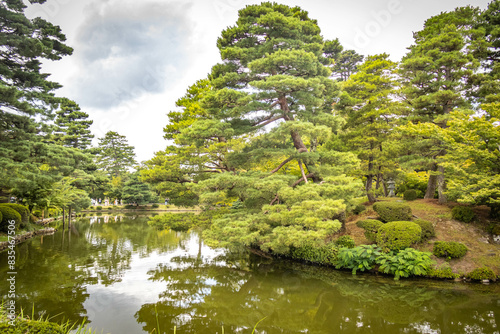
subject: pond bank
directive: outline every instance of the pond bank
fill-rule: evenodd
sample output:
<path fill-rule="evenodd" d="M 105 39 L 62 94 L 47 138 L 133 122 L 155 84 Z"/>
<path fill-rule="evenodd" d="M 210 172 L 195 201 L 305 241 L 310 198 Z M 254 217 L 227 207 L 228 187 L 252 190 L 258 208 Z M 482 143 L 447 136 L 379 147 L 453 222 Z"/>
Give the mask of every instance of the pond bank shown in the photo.
<path fill-rule="evenodd" d="M 27 240 L 32 238 L 36 236 L 49 235 L 56 233 L 56 229 L 52 228 L 44 228 L 46 229 L 42 229 L 24 233 L 16 235 L 13 240 L 14 240 L 14 245 L 16 245 Z M 6 250 L 12 243 L 9 241 L 3 241 L 5 242 L 0 242 L 0 252 Z"/>

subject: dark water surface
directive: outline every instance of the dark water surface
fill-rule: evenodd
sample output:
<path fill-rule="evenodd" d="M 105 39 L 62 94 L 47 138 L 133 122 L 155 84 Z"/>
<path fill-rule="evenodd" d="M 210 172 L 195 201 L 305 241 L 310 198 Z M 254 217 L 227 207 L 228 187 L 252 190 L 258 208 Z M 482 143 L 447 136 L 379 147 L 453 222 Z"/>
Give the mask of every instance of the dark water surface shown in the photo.
<path fill-rule="evenodd" d="M 366 275 L 356 275 L 325 268 L 263 258 L 252 254 L 233 254 L 222 249 L 214 250 L 204 245 L 196 231 L 181 233 L 170 231 L 157 231 L 147 226 L 147 217 L 100 217 L 80 220 L 69 230 L 29 241 L 17 247 L 16 277 L 17 307 L 31 311 L 33 306 L 37 315 L 54 316 L 55 320 L 83 321 L 87 318 L 98 333 L 127 334 L 158 332 L 157 315 L 161 333 L 173 333 L 173 328 L 177 325 L 177 333 L 221 333 L 224 326 L 224 333 L 251 333 L 255 324 L 265 318 L 257 327 L 257 333 L 500 333 L 500 285 L 467 284 L 419 280 L 404 280 L 396 282 L 389 278 Z M 7 252 L 0 254 L 0 295 L 7 299 Z"/>

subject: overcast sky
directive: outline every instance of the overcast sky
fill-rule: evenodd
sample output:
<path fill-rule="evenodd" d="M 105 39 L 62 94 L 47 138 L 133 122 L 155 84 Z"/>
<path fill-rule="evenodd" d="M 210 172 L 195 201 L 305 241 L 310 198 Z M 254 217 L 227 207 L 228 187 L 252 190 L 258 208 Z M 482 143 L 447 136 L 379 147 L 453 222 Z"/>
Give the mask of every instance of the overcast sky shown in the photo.
<path fill-rule="evenodd" d="M 185 93 L 186 88 L 199 79 L 205 78 L 213 65 L 220 61 L 216 41 L 222 30 L 235 24 L 239 10 L 249 4 L 256 4 L 262 1 L 228 0 L 48 0 L 44 5 L 30 5 L 27 11 L 29 17 L 39 16 L 61 27 L 67 38 L 67 44 L 74 48 L 74 54 L 59 61 L 45 64 L 44 71 L 52 74 L 51 79 L 64 85 L 56 94 L 75 100 L 94 122 L 92 130 L 97 139 L 111 130 L 125 136 L 135 148 L 138 162 L 152 158 L 155 152 L 164 149 L 167 143 L 163 138 L 163 128 L 168 122 L 167 113 L 175 108 L 175 101 Z M 355 0 L 348 1 L 332 0 L 284 0 L 278 2 L 292 6 L 296 5 L 309 12 L 309 16 L 317 20 L 325 39 L 338 38 L 345 48 L 355 50 L 363 56 L 386 52 L 396 61 L 400 60 L 412 42 L 412 32 L 421 30 L 426 19 L 443 11 L 449 11 L 460 6 L 471 5 L 486 8 L 489 0 Z"/>

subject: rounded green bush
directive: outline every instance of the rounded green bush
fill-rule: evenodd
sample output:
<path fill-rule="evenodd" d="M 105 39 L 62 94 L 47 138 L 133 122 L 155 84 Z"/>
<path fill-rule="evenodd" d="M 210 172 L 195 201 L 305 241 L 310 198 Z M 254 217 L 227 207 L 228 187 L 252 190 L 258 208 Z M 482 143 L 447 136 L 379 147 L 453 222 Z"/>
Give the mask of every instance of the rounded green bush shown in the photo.
<path fill-rule="evenodd" d="M 360 204 L 358 204 L 358 206 L 357 204 L 353 210 L 353 213 L 357 215 L 358 215 L 367 209 L 366 208 L 364 205 Z"/>
<path fill-rule="evenodd" d="M 159 204 L 152 204 L 152 206 L 150 207 L 155 208 L 159 208 Z"/>
<path fill-rule="evenodd" d="M 434 227 L 432 223 L 428 221 L 420 219 L 415 219 L 417 220 L 412 221 L 417 224 L 421 227 L 422 231 L 421 238 L 422 240 L 426 240 L 430 238 L 435 237 L 435 231 Z"/>
<path fill-rule="evenodd" d="M 344 236 L 340 236 L 333 242 L 340 248 L 344 247 L 349 248 L 353 248 L 355 247 L 355 243 L 351 236 L 347 235 L 342 235 Z"/>
<path fill-rule="evenodd" d="M 467 252 L 467 248 L 464 244 L 457 242 L 439 241 L 435 241 L 433 249 L 433 254 L 438 257 L 449 258 L 460 258 L 464 256 Z"/>
<path fill-rule="evenodd" d="M 475 214 L 472 208 L 465 206 L 454 206 L 452 210 L 452 218 L 459 221 L 467 223 L 469 223 L 473 221 L 475 217 Z"/>
<path fill-rule="evenodd" d="M 454 279 L 460 277 L 460 275 L 453 272 L 451 268 L 449 266 L 445 265 L 445 266 L 436 267 L 432 268 L 428 271 L 428 276 L 430 277 L 444 279 Z"/>
<path fill-rule="evenodd" d="M 409 221 L 394 221 L 383 225 L 378 230 L 376 240 L 377 244 L 383 249 L 388 249 L 394 251 L 401 250 L 407 248 L 421 240 L 421 234 L 422 230 L 419 225 Z"/>
<path fill-rule="evenodd" d="M 102 210 L 102 206 L 98 206 L 97 205 L 96 210 Z"/>
<path fill-rule="evenodd" d="M 412 201 L 417 199 L 418 198 L 417 191 L 413 189 L 408 189 L 410 190 L 406 190 L 403 195 L 403 199 L 408 201 Z"/>
<path fill-rule="evenodd" d="M 410 221 L 412 218 L 412 214 L 410 206 L 408 204 L 400 202 L 378 202 L 373 205 L 374 209 L 378 214 L 383 222 L 402 221 Z"/>
<path fill-rule="evenodd" d="M 3 203 L 2 206 L 7 206 L 13 209 L 18 212 L 21 216 L 21 226 L 22 228 L 26 227 L 29 223 L 29 218 L 30 214 L 28 208 L 20 204 L 10 203 Z"/>
<path fill-rule="evenodd" d="M 475 269 L 471 272 L 466 275 L 466 278 L 473 280 L 481 281 L 482 280 L 496 280 L 496 276 L 495 274 L 490 268 L 486 267 L 481 267 L 483 268 L 479 268 Z"/>
<path fill-rule="evenodd" d="M 14 220 L 15 224 L 16 230 L 18 229 L 21 223 L 21 216 L 18 212 L 11 208 L 7 206 L 0 206 L 0 211 L 2 215 L 2 220 L 0 224 L 0 232 L 8 232 L 9 230 L 9 221 Z"/>
<path fill-rule="evenodd" d="M 356 225 L 359 227 L 363 228 L 365 231 L 364 235 L 368 240 L 373 242 L 377 240 L 376 239 L 377 233 L 379 229 L 384 223 L 378 220 L 372 219 L 365 219 L 367 220 L 362 220 L 357 222 Z"/>

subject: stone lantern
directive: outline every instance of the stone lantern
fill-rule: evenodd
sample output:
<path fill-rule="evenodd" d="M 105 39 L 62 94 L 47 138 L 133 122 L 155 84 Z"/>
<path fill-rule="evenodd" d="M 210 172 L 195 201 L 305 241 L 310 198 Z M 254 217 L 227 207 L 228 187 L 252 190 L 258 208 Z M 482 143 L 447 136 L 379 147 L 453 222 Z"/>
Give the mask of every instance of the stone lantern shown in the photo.
<path fill-rule="evenodd" d="M 389 190 L 389 195 L 387 196 L 391 197 L 395 197 L 395 192 L 394 194 L 395 186 L 395 180 L 394 182 L 391 178 L 391 180 L 387 181 L 387 186 Z"/>

